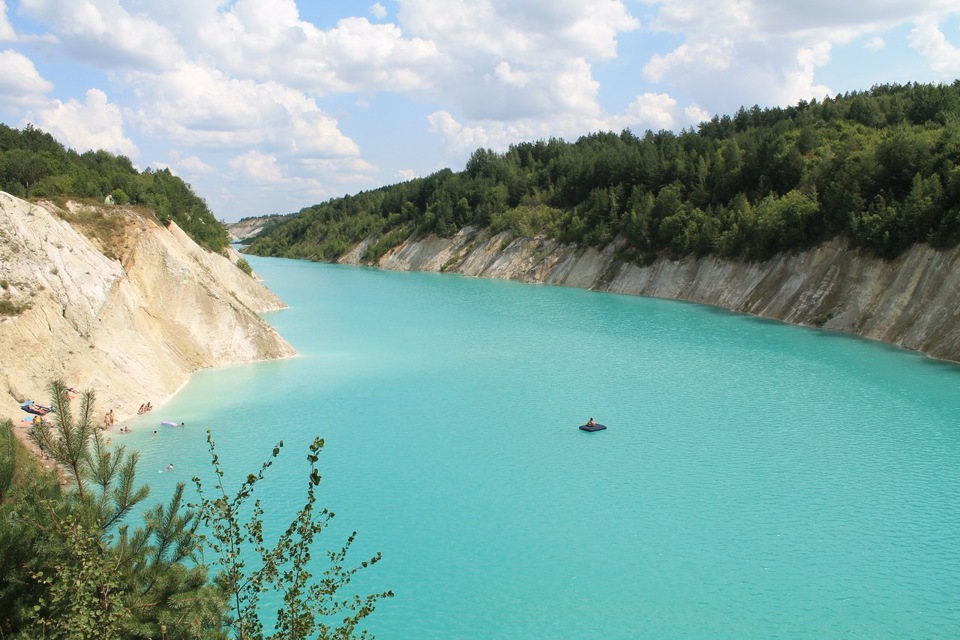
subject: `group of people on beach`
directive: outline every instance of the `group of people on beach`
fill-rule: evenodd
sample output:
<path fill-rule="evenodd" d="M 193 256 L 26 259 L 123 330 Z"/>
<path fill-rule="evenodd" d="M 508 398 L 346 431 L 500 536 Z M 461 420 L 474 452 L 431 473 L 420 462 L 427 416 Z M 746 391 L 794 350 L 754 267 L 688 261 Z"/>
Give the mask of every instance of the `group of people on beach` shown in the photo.
<path fill-rule="evenodd" d="M 110 409 L 105 416 L 104 421 L 104 428 L 108 428 L 114 425 L 116 421 L 113 409 Z"/>
<path fill-rule="evenodd" d="M 138 415 L 142 415 L 152 410 L 153 409 L 152 405 L 149 401 L 146 403 L 141 405 L 138 411 Z"/>

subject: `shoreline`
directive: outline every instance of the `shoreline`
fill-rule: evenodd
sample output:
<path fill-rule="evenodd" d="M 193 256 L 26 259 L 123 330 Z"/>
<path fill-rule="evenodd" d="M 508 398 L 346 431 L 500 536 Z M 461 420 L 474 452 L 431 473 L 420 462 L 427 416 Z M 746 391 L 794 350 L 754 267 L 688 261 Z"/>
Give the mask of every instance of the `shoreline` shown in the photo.
<path fill-rule="evenodd" d="M 216 369 L 228 366 L 244 366 L 261 362 L 290 359 L 300 356 L 295 352 L 289 355 L 278 358 L 262 358 L 248 362 L 227 364 L 201 368 L 191 372 L 175 391 L 163 397 L 154 405 L 150 411 L 143 413 L 121 414 L 110 427 L 103 425 L 102 419 L 98 421 L 100 433 L 104 436 L 106 440 L 111 440 L 114 435 L 127 435 L 142 430 L 137 428 L 133 428 L 123 423 L 157 411 L 166 405 L 189 384 L 195 372 L 207 369 Z M 18 417 L 0 415 L 0 420 L 7 419 L 11 422 L 14 435 L 33 456 L 44 469 L 52 473 L 56 473 L 62 486 L 66 485 L 68 481 L 61 468 L 51 459 L 42 453 L 29 436 L 29 432 L 32 425 L 32 418 L 24 418 L 31 415 L 21 410 Z M 101 413 L 97 406 L 95 397 L 94 411 L 96 415 Z M 125 426 L 132 429 L 128 432 L 119 430 Z M 79 395 L 83 390 L 78 390 L 75 400 L 79 399 Z M 106 408 L 105 414 L 111 410 Z M 45 404 L 46 400 L 39 403 Z M 157 425 L 161 424 L 158 419 Z"/>
<path fill-rule="evenodd" d="M 618 241 L 602 249 L 564 245 L 550 239 L 514 237 L 509 231 L 488 237 L 474 227 L 466 227 L 447 239 L 434 236 L 411 237 L 389 250 L 376 263 L 363 262 L 362 255 L 372 239 L 363 240 L 333 262 L 396 271 L 419 271 L 575 287 L 595 291 L 699 303 L 750 316 L 867 338 L 946 362 L 960 363 L 960 315 L 954 313 L 960 304 L 960 247 L 942 250 L 918 243 L 890 262 L 851 248 L 843 238 L 837 238 L 800 252 L 780 254 L 760 263 L 709 256 L 674 259 L 662 258 L 647 266 L 617 259 Z"/>

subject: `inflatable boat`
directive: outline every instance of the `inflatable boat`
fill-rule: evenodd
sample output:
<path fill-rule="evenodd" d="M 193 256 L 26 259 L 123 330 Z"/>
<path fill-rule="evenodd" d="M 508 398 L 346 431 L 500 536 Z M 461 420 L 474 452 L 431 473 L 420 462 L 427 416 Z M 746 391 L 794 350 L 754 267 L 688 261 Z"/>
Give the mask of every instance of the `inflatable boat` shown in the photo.
<path fill-rule="evenodd" d="M 52 407 L 43 406 L 35 403 L 32 401 L 28 401 L 20 406 L 22 410 L 29 413 L 40 416 L 44 416 L 55 411 Z"/>
<path fill-rule="evenodd" d="M 584 424 L 579 427 L 580 430 L 591 432 L 594 432 L 606 429 L 607 427 L 602 424 L 596 423 L 592 425 L 588 424 Z"/>

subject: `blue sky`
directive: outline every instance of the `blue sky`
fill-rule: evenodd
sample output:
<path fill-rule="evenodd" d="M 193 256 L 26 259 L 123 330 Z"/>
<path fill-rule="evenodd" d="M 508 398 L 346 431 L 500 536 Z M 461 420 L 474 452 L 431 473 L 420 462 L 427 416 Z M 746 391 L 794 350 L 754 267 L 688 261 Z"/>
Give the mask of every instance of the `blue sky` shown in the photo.
<path fill-rule="evenodd" d="M 518 141 L 555 137 L 571 140 L 597 130 L 677 130 L 740 107 L 785 105 L 885 83 L 952 82 L 960 76 L 960 0 L 805 0 L 380 0 L 376 2 L 261 0 L 0 0 L 0 122 L 19 128 L 31 122 L 78 151 L 101 148 L 129 156 L 140 169 L 167 167 L 190 183 L 221 220 L 294 211 L 326 199 L 428 174 L 445 167 L 460 171 L 474 148 L 501 150 Z"/>

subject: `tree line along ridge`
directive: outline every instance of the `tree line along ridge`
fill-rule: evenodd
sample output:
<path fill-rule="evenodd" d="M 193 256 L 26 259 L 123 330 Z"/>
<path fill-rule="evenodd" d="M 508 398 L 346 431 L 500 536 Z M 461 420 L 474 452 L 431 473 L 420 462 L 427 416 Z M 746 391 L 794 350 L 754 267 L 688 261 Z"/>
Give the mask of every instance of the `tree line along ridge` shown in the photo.
<path fill-rule="evenodd" d="M 138 205 L 151 209 L 162 224 L 174 222 L 200 245 L 219 253 L 230 243 L 226 227 L 214 217 L 204 200 L 195 194 L 190 185 L 166 169 L 137 171 L 129 158 L 102 150 L 79 153 L 65 147 L 51 135 L 29 125 L 18 131 L 0 123 L 0 189 L 20 198 L 84 198 L 102 202 L 106 200 L 121 205 Z"/>
<path fill-rule="evenodd" d="M 621 257 L 648 264 L 658 256 L 714 255 L 760 261 L 782 252 L 802 249 L 841 235 L 854 246 L 889 260 L 917 242 L 943 248 L 960 243 L 960 80 L 950 84 L 883 85 L 787 107 L 739 109 L 734 115 L 716 116 L 693 130 L 592 133 L 570 143 L 556 138 L 513 144 L 503 154 L 480 148 L 471 155 L 463 171 L 442 170 L 428 176 L 311 205 L 264 230 L 247 251 L 259 255 L 333 261 L 363 239 L 373 238 L 363 259 L 372 261 L 409 237 L 428 234 L 449 236 L 468 225 L 523 237 L 545 236 L 567 243 L 603 248 L 616 238 L 622 242 Z"/>

